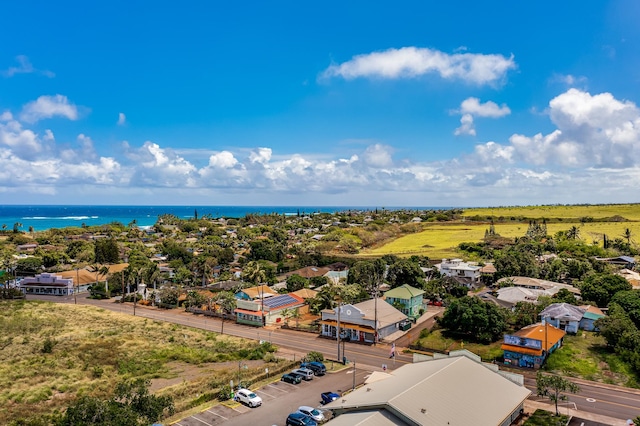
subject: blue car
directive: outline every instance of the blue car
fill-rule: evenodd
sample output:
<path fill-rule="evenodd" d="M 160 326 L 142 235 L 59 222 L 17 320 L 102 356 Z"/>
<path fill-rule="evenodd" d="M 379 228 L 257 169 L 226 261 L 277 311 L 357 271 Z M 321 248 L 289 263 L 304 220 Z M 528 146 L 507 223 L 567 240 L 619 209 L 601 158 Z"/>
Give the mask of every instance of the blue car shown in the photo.
<path fill-rule="evenodd" d="M 341 397 L 340 396 L 340 395 L 336 393 L 332 392 L 323 392 L 322 394 L 321 392 L 322 405 L 327 404 Z"/>

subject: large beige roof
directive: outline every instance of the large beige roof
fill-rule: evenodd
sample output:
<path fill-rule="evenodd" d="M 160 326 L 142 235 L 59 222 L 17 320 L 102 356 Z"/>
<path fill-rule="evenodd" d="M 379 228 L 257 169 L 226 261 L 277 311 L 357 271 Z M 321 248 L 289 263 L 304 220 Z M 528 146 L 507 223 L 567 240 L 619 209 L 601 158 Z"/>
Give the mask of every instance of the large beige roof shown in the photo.
<path fill-rule="evenodd" d="M 329 424 L 332 426 L 393 426 L 401 424 L 401 420 L 386 411 L 374 410 L 367 411 L 364 411 L 352 413 L 345 413 L 333 419 Z"/>
<path fill-rule="evenodd" d="M 479 363 L 464 356 L 459 356 L 406 365 L 390 373 L 390 378 L 370 383 L 352 392 L 325 406 L 325 408 L 347 412 L 381 409 L 392 412 L 405 419 L 401 424 L 432 425 L 501 425 L 506 418 L 517 409 L 530 394 L 529 390 L 510 381 Z M 359 424 L 370 426 L 374 424 L 367 421 Z M 328 425 L 341 425 L 332 421 Z"/>

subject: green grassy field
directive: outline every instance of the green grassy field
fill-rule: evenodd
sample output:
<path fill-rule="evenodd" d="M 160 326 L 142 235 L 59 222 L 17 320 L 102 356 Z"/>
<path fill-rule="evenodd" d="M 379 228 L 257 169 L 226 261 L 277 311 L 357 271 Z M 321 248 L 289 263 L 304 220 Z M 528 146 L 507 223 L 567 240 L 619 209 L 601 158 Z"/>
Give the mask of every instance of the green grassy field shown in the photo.
<path fill-rule="evenodd" d="M 543 369 L 567 376 L 574 377 L 611 384 L 636 388 L 640 388 L 640 379 L 633 371 L 629 365 L 621 361 L 618 356 L 607 349 L 605 339 L 592 332 L 580 332 L 577 336 L 567 335 L 564 339 L 564 346 L 550 355 Z"/>
<path fill-rule="evenodd" d="M 152 380 L 153 391 L 174 397 L 176 410 L 180 412 L 215 398 L 220 388 L 238 377 L 238 359 L 248 364 L 243 374 L 244 379 L 264 374 L 264 361 L 270 356 L 276 360 L 270 352 L 264 355 L 258 342 L 118 313 L 88 306 L 28 301 L 0 302 L 0 412 L 0 424 L 7 424 L 16 419 L 43 415 L 65 407 L 78 396 L 90 395 L 102 398 L 109 395 L 116 383 L 124 379 L 141 378 Z M 279 364 L 269 364 L 269 369 L 276 374 Z M 163 386 L 154 386 L 154 382 L 162 382 Z"/>
<path fill-rule="evenodd" d="M 609 239 L 622 238 L 626 229 L 631 231 L 633 245 L 640 240 L 640 205 L 619 205 L 615 206 L 597 206 L 589 208 L 582 206 L 522 207 L 514 208 L 474 209 L 465 212 L 465 216 L 483 215 L 490 214 L 500 217 L 522 216 L 539 218 L 546 217 L 564 218 L 562 222 L 551 222 L 547 224 L 548 235 L 553 235 L 560 231 L 566 231 L 575 225 L 579 230 L 581 239 L 590 244 L 597 243 L 602 244 L 604 233 Z M 360 256 L 381 256 L 387 254 L 395 254 L 400 256 L 425 255 L 432 259 L 450 258 L 459 256 L 457 246 L 463 242 L 480 242 L 489 228 L 489 223 L 461 222 L 457 223 L 426 223 L 422 232 L 406 235 L 378 247 L 361 251 Z M 528 221 L 520 223 L 514 222 L 494 223 L 495 231 L 502 236 L 511 238 L 524 236 L 528 227 Z M 596 218 L 612 217 L 616 215 L 635 221 L 623 222 L 582 222 L 576 218 L 585 216 Z M 544 215 L 545 211 L 554 215 Z M 567 218 L 575 218 L 573 221 Z"/>
<path fill-rule="evenodd" d="M 640 204 L 612 204 L 610 205 L 561 205 L 539 206 L 509 207 L 499 207 L 477 208 L 465 209 L 463 215 L 468 217 L 477 215 L 484 216 L 503 217 L 507 218 L 520 216 L 535 219 L 549 219 L 560 218 L 564 219 L 571 218 L 592 217 L 595 219 L 606 218 L 616 216 L 621 216 L 631 221 L 640 221 Z"/>
<path fill-rule="evenodd" d="M 443 352 L 464 349 L 468 350 L 480 356 L 483 361 L 492 361 L 502 356 L 501 341 L 486 345 L 474 343 L 458 339 L 450 338 L 443 334 L 443 329 L 434 329 L 425 336 L 423 335 L 414 343 L 418 346 Z"/>

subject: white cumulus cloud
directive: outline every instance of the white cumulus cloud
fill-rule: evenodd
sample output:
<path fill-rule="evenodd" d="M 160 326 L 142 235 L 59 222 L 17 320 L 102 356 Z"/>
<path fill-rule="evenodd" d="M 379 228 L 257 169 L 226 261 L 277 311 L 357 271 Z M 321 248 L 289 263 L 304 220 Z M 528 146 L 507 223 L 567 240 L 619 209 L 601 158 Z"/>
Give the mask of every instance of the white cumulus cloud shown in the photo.
<path fill-rule="evenodd" d="M 468 113 L 463 114 L 460 120 L 461 126 L 455 129 L 454 133 L 456 136 L 461 135 L 468 135 L 475 136 L 476 134 L 473 116 Z"/>
<path fill-rule="evenodd" d="M 435 73 L 446 79 L 458 79 L 475 84 L 491 84 L 503 79 L 508 71 L 516 67 L 513 56 L 507 57 L 497 54 L 447 53 L 433 49 L 413 47 L 405 47 L 398 49 L 393 49 L 354 56 L 351 60 L 338 64 L 331 65 L 321 75 L 326 78 L 339 77 L 347 79 L 352 79 L 360 77 L 373 77 L 391 79 L 416 77 L 431 73 Z"/>
<path fill-rule="evenodd" d="M 494 101 L 488 101 L 482 104 L 479 99 L 474 97 L 469 97 L 462 102 L 460 108 L 460 113 L 465 114 L 469 114 L 480 117 L 499 118 L 510 114 L 511 112 L 510 108 L 505 104 L 498 106 Z"/>
<path fill-rule="evenodd" d="M 78 120 L 78 112 L 77 108 L 74 104 L 70 103 L 66 96 L 58 94 L 54 96 L 41 96 L 36 100 L 28 103 L 24 106 L 20 115 L 20 119 L 28 123 L 33 123 L 43 119 L 50 118 L 57 116 L 65 117 L 71 120 Z"/>
<path fill-rule="evenodd" d="M 124 113 L 120 112 L 118 115 L 117 125 L 122 126 L 126 124 L 126 116 Z"/>
<path fill-rule="evenodd" d="M 505 104 L 498 106 L 494 101 L 488 101 L 482 104 L 479 99 L 474 97 L 470 97 L 462 101 L 459 109 L 452 112 L 462 114 L 460 121 L 461 123 L 460 127 L 456 128 L 454 132 L 455 136 L 462 135 L 468 135 L 475 136 L 476 132 L 474 120 L 474 117 L 478 117 L 499 118 L 510 114 L 511 112 L 510 108 Z"/>
<path fill-rule="evenodd" d="M 549 115 L 553 123 L 557 126 L 556 130 L 546 135 L 538 134 L 532 137 L 516 134 L 509 138 L 521 159 L 534 164 L 554 163 L 574 167 L 582 166 L 620 168 L 636 166 L 640 164 L 640 110 L 633 102 L 616 100 L 611 93 L 592 94 L 573 88 L 551 100 L 549 104 Z"/>

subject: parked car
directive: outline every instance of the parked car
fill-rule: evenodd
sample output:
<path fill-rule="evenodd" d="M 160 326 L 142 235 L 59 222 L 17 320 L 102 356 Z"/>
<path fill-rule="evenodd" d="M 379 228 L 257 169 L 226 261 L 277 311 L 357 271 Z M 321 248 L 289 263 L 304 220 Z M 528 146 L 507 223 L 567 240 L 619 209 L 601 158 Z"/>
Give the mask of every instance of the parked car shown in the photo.
<path fill-rule="evenodd" d="M 310 417 L 302 413 L 298 412 L 293 413 L 289 414 L 286 420 L 286 426 L 317 426 L 317 422 L 316 422 Z"/>
<path fill-rule="evenodd" d="M 282 375 L 281 380 L 282 381 L 293 384 L 298 384 L 302 381 L 301 375 L 294 374 L 288 373 L 286 373 Z"/>
<path fill-rule="evenodd" d="M 301 364 L 301 368 L 307 368 L 313 371 L 316 376 L 321 376 L 325 374 L 326 372 L 326 367 L 323 363 L 315 361 L 311 361 L 313 362 L 305 362 Z"/>
<path fill-rule="evenodd" d="M 234 400 L 241 403 L 245 404 L 253 408 L 262 405 L 262 399 L 257 395 L 253 392 L 247 389 L 239 389 L 234 396 Z"/>
<path fill-rule="evenodd" d="M 339 398 L 340 396 L 339 394 L 332 392 L 322 392 L 321 395 L 322 404 L 326 404 L 331 402 Z"/>
<path fill-rule="evenodd" d="M 295 373 L 301 375 L 302 379 L 308 381 L 312 380 L 314 376 L 314 374 L 312 370 L 305 368 L 297 368 L 299 369 L 295 369 L 290 373 Z"/>
<path fill-rule="evenodd" d="M 310 417 L 315 421 L 319 423 L 324 421 L 325 419 L 323 412 L 313 407 L 309 406 L 301 406 L 298 408 L 298 412 L 300 412 Z"/>

